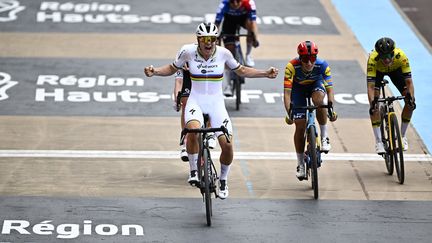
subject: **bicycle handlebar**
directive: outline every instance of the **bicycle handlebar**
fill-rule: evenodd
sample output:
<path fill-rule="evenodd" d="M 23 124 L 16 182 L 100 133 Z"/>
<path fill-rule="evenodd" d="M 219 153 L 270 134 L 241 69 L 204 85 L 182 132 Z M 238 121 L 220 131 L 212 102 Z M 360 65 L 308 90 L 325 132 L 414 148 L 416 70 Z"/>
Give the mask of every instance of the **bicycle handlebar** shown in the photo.
<path fill-rule="evenodd" d="M 327 108 L 328 110 L 328 117 L 331 118 L 333 117 L 333 105 L 331 104 L 325 105 L 313 106 L 315 105 L 303 106 L 297 106 L 293 107 L 292 103 L 290 107 L 288 114 L 289 112 L 289 117 L 292 121 L 293 119 L 293 114 L 292 110 L 305 109 L 309 111 L 311 111 L 322 108 Z"/>
<path fill-rule="evenodd" d="M 376 102 L 392 102 L 397 100 L 401 100 L 405 99 L 405 96 L 391 96 L 384 98 L 380 98 L 376 99 Z"/>
<path fill-rule="evenodd" d="M 228 130 L 226 127 L 222 126 L 218 128 L 200 128 L 194 129 L 184 128 L 181 133 L 180 144 L 181 145 L 185 144 L 184 143 L 184 140 L 187 133 L 202 133 L 219 132 L 223 132 L 224 135 L 228 143 L 230 143 L 231 142 L 229 136 Z"/>

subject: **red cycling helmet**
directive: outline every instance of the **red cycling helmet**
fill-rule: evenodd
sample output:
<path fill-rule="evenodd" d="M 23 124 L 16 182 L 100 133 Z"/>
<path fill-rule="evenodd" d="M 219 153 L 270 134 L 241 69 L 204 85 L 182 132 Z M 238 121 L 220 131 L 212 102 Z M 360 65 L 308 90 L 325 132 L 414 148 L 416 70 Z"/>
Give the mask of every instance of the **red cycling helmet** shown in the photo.
<path fill-rule="evenodd" d="M 310 41 L 306 41 L 299 43 L 299 44 L 297 48 L 297 52 L 300 56 L 305 55 L 317 55 L 318 53 L 318 47 L 314 42 Z"/>

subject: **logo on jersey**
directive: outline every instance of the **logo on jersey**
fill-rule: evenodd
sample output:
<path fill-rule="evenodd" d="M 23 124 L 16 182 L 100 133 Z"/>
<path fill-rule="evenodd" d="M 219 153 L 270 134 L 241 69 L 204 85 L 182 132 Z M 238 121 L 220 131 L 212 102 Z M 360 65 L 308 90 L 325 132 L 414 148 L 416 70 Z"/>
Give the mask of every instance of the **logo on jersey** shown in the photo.
<path fill-rule="evenodd" d="M 194 109 L 192 109 L 189 111 L 193 116 L 194 112 L 196 112 L 196 110 Z"/>
<path fill-rule="evenodd" d="M 227 119 L 226 118 L 223 122 L 223 124 L 226 128 L 228 125 L 229 120 Z"/>
<path fill-rule="evenodd" d="M 9 98 L 8 94 L 6 92 L 8 89 L 14 86 L 19 83 L 17 81 L 13 81 L 12 82 L 11 77 L 8 73 L 0 72 L 0 101 L 5 100 Z"/>
<path fill-rule="evenodd" d="M 17 13 L 25 9 L 25 7 L 20 5 L 19 1 L 13 0 L 0 0 L 0 22 L 8 22 L 13 21 L 17 19 Z"/>

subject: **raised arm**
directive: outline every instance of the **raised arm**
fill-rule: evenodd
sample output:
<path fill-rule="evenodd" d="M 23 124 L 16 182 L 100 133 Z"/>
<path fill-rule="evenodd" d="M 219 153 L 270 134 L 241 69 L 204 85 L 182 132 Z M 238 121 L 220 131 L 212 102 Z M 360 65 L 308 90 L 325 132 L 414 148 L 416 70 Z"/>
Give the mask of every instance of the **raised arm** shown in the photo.
<path fill-rule="evenodd" d="M 144 72 L 147 77 L 151 77 L 155 75 L 158 76 L 169 76 L 173 74 L 177 71 L 177 68 L 175 67 L 171 64 L 169 64 L 159 67 L 155 67 L 152 65 L 148 66 L 144 68 Z"/>
<path fill-rule="evenodd" d="M 248 67 L 242 65 L 237 69 L 233 71 L 238 75 L 250 78 L 255 78 L 264 77 L 271 78 L 273 79 L 277 77 L 278 73 L 278 69 L 273 67 L 271 67 L 267 70 L 259 70 L 254 68 Z"/>

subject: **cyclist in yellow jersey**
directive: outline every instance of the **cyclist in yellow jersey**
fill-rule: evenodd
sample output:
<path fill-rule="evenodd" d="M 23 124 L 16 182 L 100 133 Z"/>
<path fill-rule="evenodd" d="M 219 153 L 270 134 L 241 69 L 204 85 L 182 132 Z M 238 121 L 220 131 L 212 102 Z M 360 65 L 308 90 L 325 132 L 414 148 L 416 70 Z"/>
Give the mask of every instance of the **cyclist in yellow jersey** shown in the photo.
<path fill-rule="evenodd" d="M 384 76 L 388 76 L 401 94 L 405 96 L 405 104 L 401 116 L 402 121 L 401 128 L 403 146 L 404 150 L 408 150 L 408 141 L 405 135 L 415 107 L 414 88 L 409 62 L 407 57 L 403 51 L 399 48 L 396 48 L 395 43 L 391 38 L 383 37 L 376 41 L 375 48 L 369 55 L 367 66 L 367 89 L 371 113 L 370 117 L 376 142 L 375 148 L 377 153 L 381 154 L 385 153 L 384 145 L 381 140 L 380 125 L 381 122 L 379 114 L 376 100 L 379 95 L 380 90 L 374 87 L 378 87 L 377 82 L 383 80 Z"/>

